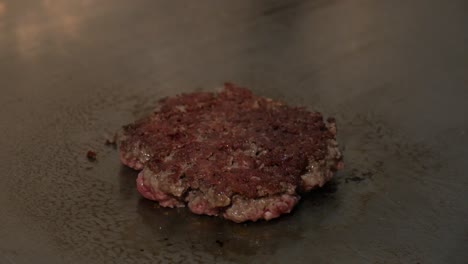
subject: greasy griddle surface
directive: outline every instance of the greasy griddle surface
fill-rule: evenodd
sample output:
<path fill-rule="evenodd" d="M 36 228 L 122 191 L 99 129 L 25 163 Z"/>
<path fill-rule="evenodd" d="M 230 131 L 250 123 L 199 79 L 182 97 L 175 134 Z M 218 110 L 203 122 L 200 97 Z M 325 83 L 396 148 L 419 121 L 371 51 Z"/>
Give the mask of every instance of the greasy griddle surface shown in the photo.
<path fill-rule="evenodd" d="M 174 262 L 188 260 L 195 262 L 240 263 L 265 261 L 276 263 L 313 261 L 320 263 L 462 263 L 467 259 L 467 179 L 464 175 L 468 141 L 465 103 L 468 61 L 466 47 L 466 1 L 319 1 L 200 1 L 187 3 L 155 1 L 30 1 L 0 2 L 0 85 L 2 93 L 0 119 L 0 263 L 59 263 Z M 201 90 L 210 91 L 225 81 L 232 81 L 253 88 L 255 93 L 335 116 L 340 127 L 339 140 L 346 158 L 346 169 L 328 186 L 305 197 L 292 214 L 276 221 L 239 225 L 215 218 L 192 215 L 186 209 L 174 210 L 155 207 L 153 202 L 142 199 L 135 188 L 136 172 L 119 165 L 117 150 L 104 144 L 106 137 L 121 126 L 149 113 L 159 99 L 180 93 Z M 91 149 L 97 151 L 97 160 L 89 163 L 85 154 Z"/>

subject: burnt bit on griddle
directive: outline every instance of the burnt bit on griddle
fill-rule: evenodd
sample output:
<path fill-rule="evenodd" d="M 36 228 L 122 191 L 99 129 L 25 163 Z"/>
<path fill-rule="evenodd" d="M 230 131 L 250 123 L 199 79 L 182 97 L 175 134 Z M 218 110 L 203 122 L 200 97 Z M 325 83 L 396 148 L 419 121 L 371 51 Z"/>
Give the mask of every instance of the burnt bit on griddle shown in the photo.
<path fill-rule="evenodd" d="M 345 178 L 345 183 L 352 182 L 350 181 L 354 182 L 359 183 L 364 180 L 364 178 L 357 176 L 351 176 L 353 177 L 349 177 Z"/>
<path fill-rule="evenodd" d="M 116 133 L 112 136 L 107 136 L 104 143 L 108 146 L 112 146 L 116 147 L 117 146 L 117 142 L 118 134 Z"/>
<path fill-rule="evenodd" d="M 374 174 L 373 170 L 366 169 L 362 170 L 363 171 L 354 168 L 350 171 L 350 175 L 349 176 L 345 178 L 345 183 L 353 182 L 358 183 L 359 183 L 366 180 L 372 179 Z"/>
<path fill-rule="evenodd" d="M 88 150 L 87 154 L 86 155 L 89 161 L 96 161 L 97 157 L 97 153 L 96 152 L 92 150 Z"/>
<path fill-rule="evenodd" d="M 220 240 L 216 240 L 215 243 L 216 241 L 216 245 L 217 243 L 219 247 L 223 247 L 224 246 L 224 242 Z"/>
<path fill-rule="evenodd" d="M 115 143 L 115 140 L 108 138 L 105 140 L 105 145 L 115 145 L 116 141 Z"/>

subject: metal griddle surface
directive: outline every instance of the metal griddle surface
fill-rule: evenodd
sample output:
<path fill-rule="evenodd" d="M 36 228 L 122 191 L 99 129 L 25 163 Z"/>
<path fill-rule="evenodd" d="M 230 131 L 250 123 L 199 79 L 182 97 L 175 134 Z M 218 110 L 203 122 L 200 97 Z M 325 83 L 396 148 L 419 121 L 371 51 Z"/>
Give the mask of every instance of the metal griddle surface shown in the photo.
<path fill-rule="evenodd" d="M 250 1 L 158 1 L 91 0 L 69 1 L 48 0 L 10 1 L 0 0 L 0 216 L 0 263 L 249 263 L 468 263 L 468 216 L 466 163 L 468 159 L 468 48 L 468 3 L 463 0 L 374 1 L 370 0 Z M 306 196 L 292 215 L 270 222 L 236 224 L 215 218 L 193 215 L 184 209 L 163 209 L 140 197 L 135 188 L 136 172 L 120 166 L 116 149 L 104 145 L 105 137 L 123 125 L 150 112 L 158 99 L 184 92 L 212 90 L 226 80 L 250 87 L 258 94 L 314 109 L 336 117 L 339 125 L 339 139 L 346 158 L 346 168 L 331 184 Z M 98 151 L 98 160 L 92 164 L 84 157 L 89 149 Z"/>

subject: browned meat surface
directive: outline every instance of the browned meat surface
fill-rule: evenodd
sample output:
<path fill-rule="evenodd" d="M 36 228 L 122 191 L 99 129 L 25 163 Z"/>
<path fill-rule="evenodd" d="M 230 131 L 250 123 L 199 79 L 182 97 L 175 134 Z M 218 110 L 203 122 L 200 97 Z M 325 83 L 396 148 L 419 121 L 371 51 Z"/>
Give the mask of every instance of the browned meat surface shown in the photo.
<path fill-rule="evenodd" d="M 123 164 L 141 171 L 137 180 L 138 191 L 146 198 L 157 201 L 163 206 L 171 207 L 188 205 L 191 211 L 198 214 L 218 215 L 237 222 L 262 219 L 268 220 L 290 212 L 300 199 L 299 193 L 324 185 L 343 166 L 341 154 L 335 139 L 336 129 L 334 118 L 325 122 L 321 114 L 317 112 L 310 112 L 303 108 L 291 107 L 270 99 L 256 96 L 246 89 L 226 83 L 224 90 L 218 93 L 199 93 L 187 94 L 163 100 L 158 110 L 148 117 L 126 126 L 120 140 L 120 154 Z"/>

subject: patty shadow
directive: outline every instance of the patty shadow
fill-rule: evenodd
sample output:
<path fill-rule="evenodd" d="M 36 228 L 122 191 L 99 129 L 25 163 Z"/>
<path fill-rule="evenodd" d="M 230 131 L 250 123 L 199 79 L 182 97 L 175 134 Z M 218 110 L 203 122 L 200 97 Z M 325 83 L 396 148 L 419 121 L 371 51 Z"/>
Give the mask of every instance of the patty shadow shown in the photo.
<path fill-rule="evenodd" d="M 139 172 L 128 167 L 121 165 L 120 168 L 118 175 L 119 181 L 119 192 L 122 198 L 127 199 L 133 198 L 140 197 L 140 196 L 136 190 L 136 179 Z"/>
<path fill-rule="evenodd" d="M 246 256 L 251 256 L 259 254 L 272 254 L 285 244 L 299 243 L 303 238 L 302 234 L 303 232 L 302 228 L 294 217 L 294 211 L 293 213 L 271 221 L 260 221 L 255 223 L 251 222 L 240 224 L 225 220 L 219 217 L 202 216 L 193 214 L 186 208 L 179 208 L 173 209 L 161 207 L 154 202 L 142 198 L 138 202 L 137 211 L 147 233 L 151 239 L 156 239 L 163 242 L 164 246 L 169 247 L 174 247 L 178 250 L 185 250 L 188 248 L 198 252 L 227 259 L 234 258 L 239 255 Z M 281 237 L 280 241 L 275 238 Z"/>
<path fill-rule="evenodd" d="M 190 249 L 194 252 L 206 254 L 217 259 L 221 258 L 225 260 L 235 259 L 239 256 L 252 256 L 262 254 L 272 254 L 283 247 L 296 244 L 299 246 L 304 237 L 305 228 L 319 227 L 308 219 L 316 217 L 307 208 L 311 205 L 315 207 L 325 204 L 333 197 L 338 188 L 339 182 L 331 181 L 323 187 L 304 195 L 302 201 L 292 213 L 270 221 L 249 222 L 240 224 L 225 220 L 219 217 L 202 216 L 193 214 L 186 208 L 177 208 L 173 209 L 160 207 L 157 203 L 141 198 L 137 201 L 137 213 L 143 225 L 142 234 L 149 240 L 156 240 L 164 248 L 160 253 L 184 250 Z M 306 218 L 300 216 L 305 214 L 309 215 Z"/>

